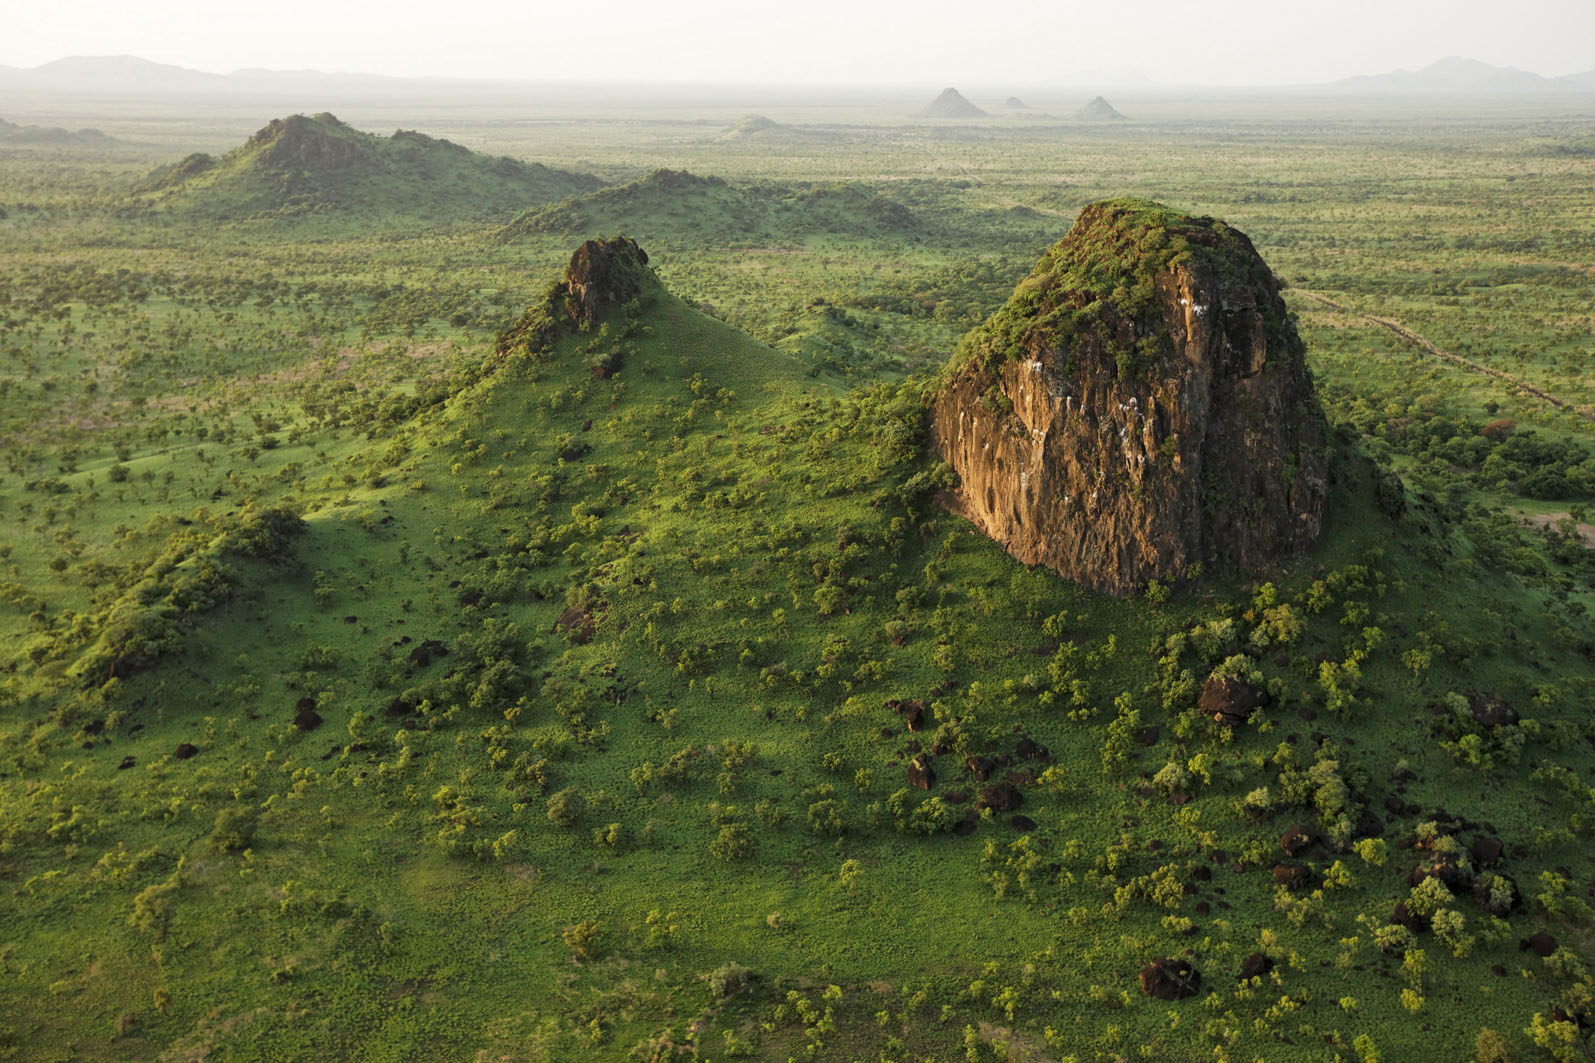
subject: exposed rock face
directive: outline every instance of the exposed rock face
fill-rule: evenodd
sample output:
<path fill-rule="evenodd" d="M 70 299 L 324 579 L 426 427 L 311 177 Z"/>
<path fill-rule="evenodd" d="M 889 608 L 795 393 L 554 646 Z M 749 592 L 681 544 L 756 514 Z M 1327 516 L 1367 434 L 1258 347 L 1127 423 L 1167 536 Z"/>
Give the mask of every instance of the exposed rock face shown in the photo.
<path fill-rule="evenodd" d="M 620 237 L 610 240 L 587 240 L 576 249 L 568 267 L 564 285 L 568 298 L 566 308 L 572 319 L 584 327 L 593 323 L 601 307 L 626 302 L 641 295 L 643 278 L 648 261 L 646 253 L 630 238 Z"/>
<path fill-rule="evenodd" d="M 553 287 L 545 300 L 529 307 L 518 323 L 501 337 L 496 351 L 500 355 L 537 353 L 573 330 L 587 330 L 593 326 L 603 311 L 641 297 L 656 282 L 648 265 L 648 255 L 631 239 L 623 236 L 605 240 L 587 240 L 574 251 L 563 280 Z M 621 369 L 619 356 L 608 356 L 592 367 L 595 374 L 605 379 Z"/>
<path fill-rule="evenodd" d="M 1026 564 L 1041 564 L 1101 592 L 1125 596 L 1154 579 L 1176 578 L 1198 563 L 1253 570 L 1307 549 L 1320 530 L 1328 483 L 1324 420 L 1275 279 L 1244 235 L 1211 218 L 1192 218 L 1145 201 L 1115 200 L 1087 206 L 1065 239 L 1051 249 L 1006 305 L 968 338 L 932 409 L 932 439 L 962 480 L 948 504 Z"/>

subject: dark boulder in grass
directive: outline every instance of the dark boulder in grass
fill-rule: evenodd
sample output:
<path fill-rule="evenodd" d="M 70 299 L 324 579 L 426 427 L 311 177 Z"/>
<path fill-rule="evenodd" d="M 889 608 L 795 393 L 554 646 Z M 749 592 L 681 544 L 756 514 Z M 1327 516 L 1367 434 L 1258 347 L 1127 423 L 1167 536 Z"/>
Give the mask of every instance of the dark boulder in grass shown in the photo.
<path fill-rule="evenodd" d="M 911 786 L 923 790 L 928 790 L 935 784 L 935 774 L 929 759 L 922 754 L 911 759 L 907 769 L 908 782 Z"/>
<path fill-rule="evenodd" d="M 323 718 L 316 710 L 317 703 L 313 698 L 303 697 L 296 703 L 296 714 L 293 722 L 295 727 L 302 732 L 312 731 L 322 724 Z"/>
<path fill-rule="evenodd" d="M 1519 721 L 1519 714 L 1498 694 L 1483 695 L 1477 692 L 1470 692 L 1467 696 L 1471 714 L 1476 722 L 1484 727 L 1491 728 L 1513 725 Z"/>
<path fill-rule="evenodd" d="M 1480 868 L 1486 869 L 1494 867 L 1502 857 L 1504 850 L 1503 842 L 1498 838 L 1489 836 L 1477 838 L 1472 845 L 1472 854 L 1475 865 Z"/>
<path fill-rule="evenodd" d="M 1139 981 L 1142 992 L 1148 996 L 1165 1001 L 1174 1001 L 1196 996 L 1200 991 L 1201 973 L 1186 960 L 1160 956 L 1146 964 L 1139 972 Z"/>
<path fill-rule="evenodd" d="M 1006 779 L 983 788 L 977 801 L 977 807 L 999 813 L 1014 811 L 1022 805 L 1023 797 L 1015 785 Z"/>
<path fill-rule="evenodd" d="M 1265 975 L 1273 968 L 1274 964 L 1273 960 L 1265 954 L 1259 951 L 1249 955 L 1242 961 L 1239 972 L 1239 980 L 1245 981 Z"/>
<path fill-rule="evenodd" d="M 1311 887 L 1313 880 L 1313 875 L 1305 865 L 1289 863 L 1283 863 L 1275 866 L 1272 873 L 1275 883 L 1293 891 L 1298 891 Z"/>
<path fill-rule="evenodd" d="M 1280 840 L 1280 846 L 1287 857 L 1296 857 L 1312 845 L 1315 839 L 1315 835 L 1311 827 L 1297 823 L 1286 830 Z"/>
<path fill-rule="evenodd" d="M 1232 727 L 1243 725 L 1257 709 L 1267 706 L 1271 700 L 1267 691 L 1242 678 L 1234 676 L 1209 676 L 1204 685 L 1198 701 L 1199 711 L 1223 726 Z"/>
<path fill-rule="evenodd" d="M 1547 932 L 1539 931 L 1521 943 L 1520 948 L 1529 951 L 1542 958 L 1546 958 L 1552 955 L 1559 946 L 1557 939 Z"/>
<path fill-rule="evenodd" d="M 175 750 L 173 755 L 175 759 L 180 760 L 190 759 L 198 753 L 198 748 L 194 745 L 187 742 L 183 742 L 178 745 Z"/>

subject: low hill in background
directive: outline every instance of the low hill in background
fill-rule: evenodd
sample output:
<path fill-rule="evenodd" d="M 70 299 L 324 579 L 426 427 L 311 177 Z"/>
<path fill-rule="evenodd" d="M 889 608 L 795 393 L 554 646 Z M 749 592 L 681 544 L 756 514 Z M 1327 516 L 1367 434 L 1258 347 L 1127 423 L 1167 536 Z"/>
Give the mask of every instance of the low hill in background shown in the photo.
<path fill-rule="evenodd" d="M 956 88 L 948 87 L 917 114 L 918 117 L 935 118 L 971 118 L 988 117 L 987 113 L 967 100 Z"/>
<path fill-rule="evenodd" d="M 296 115 L 271 121 L 241 146 L 220 157 L 197 153 L 152 173 L 136 198 L 145 207 L 227 221 L 302 215 L 362 215 L 423 218 L 430 222 L 490 218 L 600 187 L 599 179 L 504 157 L 486 157 L 452 142 L 401 129 L 388 138 L 356 130 L 327 112 L 312 116 Z"/>

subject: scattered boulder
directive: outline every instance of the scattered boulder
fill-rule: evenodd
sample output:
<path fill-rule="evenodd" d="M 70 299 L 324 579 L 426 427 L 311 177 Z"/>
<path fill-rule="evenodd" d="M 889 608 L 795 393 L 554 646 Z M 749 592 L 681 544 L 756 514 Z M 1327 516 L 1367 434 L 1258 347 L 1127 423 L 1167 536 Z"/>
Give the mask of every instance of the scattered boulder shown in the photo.
<path fill-rule="evenodd" d="M 911 732 L 918 732 L 924 729 L 926 722 L 926 705 L 922 699 L 891 699 L 886 702 L 886 707 L 895 711 L 903 717 L 905 727 Z"/>
<path fill-rule="evenodd" d="M 984 787 L 981 791 L 976 803 L 979 808 L 991 810 L 996 813 L 1003 813 L 1017 810 L 1023 804 L 1023 798 L 1017 787 L 1011 782 L 1003 780 Z"/>
<path fill-rule="evenodd" d="M 1482 726 L 1491 728 L 1516 724 L 1519 720 L 1519 714 L 1499 694 L 1482 695 L 1476 692 L 1471 692 L 1467 695 L 1470 711 L 1474 719 Z"/>
<path fill-rule="evenodd" d="M 1389 920 L 1390 924 L 1403 926 L 1416 933 L 1422 932 L 1428 928 L 1429 922 L 1427 918 L 1411 911 L 1406 900 L 1402 900 L 1393 907 Z"/>
<path fill-rule="evenodd" d="M 296 714 L 294 720 L 294 726 L 302 732 L 311 731 L 320 726 L 323 721 L 322 717 L 316 710 L 316 703 L 314 699 L 309 697 L 301 697 L 296 705 Z"/>
<path fill-rule="evenodd" d="M 1139 981 L 1142 992 L 1156 999 L 1172 1001 L 1193 997 L 1200 992 L 1201 973 L 1186 960 L 1160 956 L 1146 964 L 1139 972 Z"/>
<path fill-rule="evenodd" d="M 1476 881 L 1473 888 L 1473 899 L 1488 913 L 1499 918 L 1507 918 L 1512 911 L 1522 907 L 1522 896 L 1515 880 L 1510 876 L 1498 873 L 1488 873 Z"/>
<path fill-rule="evenodd" d="M 1471 877 L 1468 872 L 1458 865 L 1450 854 L 1438 854 L 1434 859 L 1419 863 L 1408 876 L 1408 885 L 1416 887 L 1429 878 L 1439 879 L 1446 888 L 1454 894 L 1467 892 L 1471 885 Z"/>
<path fill-rule="evenodd" d="M 410 650 L 409 659 L 412 664 L 418 667 L 428 667 L 435 658 L 440 658 L 448 655 L 449 651 L 446 645 L 439 640 L 427 639 Z"/>
<path fill-rule="evenodd" d="M 983 782 L 987 780 L 996 766 L 993 758 L 980 755 L 971 755 L 966 760 L 966 767 L 976 780 Z"/>
<path fill-rule="evenodd" d="M 1027 832 L 1034 831 L 1037 827 L 1036 822 L 1029 817 L 1022 814 L 1015 814 L 1010 819 L 1010 825 L 1021 832 Z"/>
<path fill-rule="evenodd" d="M 1552 955 L 1560 945 L 1551 934 L 1544 931 L 1539 931 L 1521 943 L 1520 948 L 1530 951 L 1542 958 L 1546 958 Z"/>
<path fill-rule="evenodd" d="M 1293 891 L 1297 891 L 1311 887 L 1313 876 L 1310 870 L 1304 865 L 1291 863 L 1282 863 L 1275 866 L 1272 873 L 1275 882 Z"/>
<path fill-rule="evenodd" d="M 966 815 L 966 817 L 958 822 L 953 829 L 956 836 L 963 837 L 967 837 L 975 833 L 978 823 L 976 819 L 971 815 Z"/>
<path fill-rule="evenodd" d="M 584 606 L 574 605 L 567 608 L 556 621 L 555 630 L 566 635 L 570 642 L 577 645 L 587 645 L 595 635 L 598 621 Z"/>
<path fill-rule="evenodd" d="M 935 774 L 928 757 L 919 754 L 910 760 L 907 770 L 907 776 L 910 785 L 921 790 L 929 790 L 935 781 Z"/>
<path fill-rule="evenodd" d="M 1274 967 L 1274 961 L 1264 953 L 1255 952 L 1245 958 L 1240 965 L 1239 980 L 1245 981 L 1265 975 Z"/>
<path fill-rule="evenodd" d="M 1307 849 L 1316 839 L 1315 833 L 1311 827 L 1301 824 L 1295 824 L 1286 830 L 1280 840 L 1280 846 L 1287 857 L 1295 857 Z"/>
<path fill-rule="evenodd" d="M 198 747 L 188 742 L 183 742 L 178 745 L 175 750 L 173 755 L 176 760 L 185 760 L 193 757 L 199 752 Z"/>
<path fill-rule="evenodd" d="M 1198 703 L 1199 710 L 1223 726 L 1234 727 L 1244 724 L 1257 709 L 1268 705 L 1271 699 L 1268 693 L 1245 679 L 1233 676 L 1209 676 L 1202 689 Z"/>
<path fill-rule="evenodd" d="M 1480 868 L 1485 869 L 1494 867 L 1502 857 L 1504 850 L 1503 842 L 1497 837 L 1484 836 L 1475 839 L 1471 848 L 1474 864 Z"/>
<path fill-rule="evenodd" d="M 961 788 L 951 788 L 944 791 L 941 796 L 943 801 L 950 805 L 961 805 L 966 803 L 969 799 L 969 795 L 967 791 Z"/>
<path fill-rule="evenodd" d="M 135 766 L 136 760 L 133 755 L 126 755 L 118 765 L 118 770 L 126 770 Z"/>
<path fill-rule="evenodd" d="M 1050 751 L 1044 746 L 1027 737 L 1022 737 L 1017 744 L 1015 754 L 1020 759 L 1044 762 L 1051 759 Z"/>

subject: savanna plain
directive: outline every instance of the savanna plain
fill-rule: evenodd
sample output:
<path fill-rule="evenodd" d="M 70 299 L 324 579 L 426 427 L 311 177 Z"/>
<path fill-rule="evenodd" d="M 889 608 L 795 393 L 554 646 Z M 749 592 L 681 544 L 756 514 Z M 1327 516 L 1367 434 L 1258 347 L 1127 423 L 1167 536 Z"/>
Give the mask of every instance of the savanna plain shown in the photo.
<path fill-rule="evenodd" d="M 1125 120 L 1074 115 L 1072 97 L 965 120 L 908 118 L 919 104 L 570 94 L 536 100 L 294 102 L 1 100 L 0 276 L 0 1059 L 1227 1061 L 1588 1060 L 1595 1013 L 1595 527 L 1595 99 L 1404 103 L 1334 97 L 1115 98 Z M 927 442 L 927 406 L 946 367 L 1090 202 L 1147 199 L 1242 230 L 1280 280 L 1328 425 L 1330 492 L 1317 542 L 1266 572 L 1196 571 L 1110 598 L 1018 561 L 939 503 L 956 484 Z M 567 264 L 585 240 L 646 252 L 587 314 L 570 314 Z M 1260 693 L 1239 723 L 1202 710 L 1204 690 L 1229 677 Z M 1162 957 L 1200 975 L 1192 993 L 1148 994 L 1143 968 Z"/>

